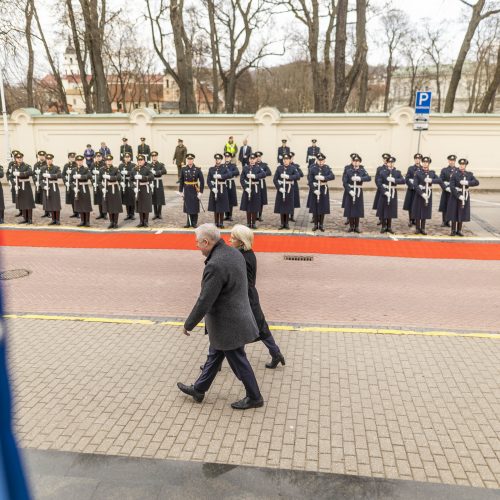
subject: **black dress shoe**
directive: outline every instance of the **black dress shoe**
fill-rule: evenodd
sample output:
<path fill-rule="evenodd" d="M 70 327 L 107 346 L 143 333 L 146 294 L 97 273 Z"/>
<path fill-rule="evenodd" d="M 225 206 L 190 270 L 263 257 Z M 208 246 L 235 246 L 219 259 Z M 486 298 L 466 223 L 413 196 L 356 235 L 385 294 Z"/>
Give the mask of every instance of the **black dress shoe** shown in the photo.
<path fill-rule="evenodd" d="M 421 232 L 421 230 L 420 229 L 416 229 L 415 232 L 415 234 L 420 234 Z"/>
<path fill-rule="evenodd" d="M 56 225 L 60 225 L 60 221 L 56 221 L 55 223 Z"/>
<path fill-rule="evenodd" d="M 316 225 L 314 225 L 312 229 L 312 231 L 317 231 L 318 230 L 318 226 Z"/>
<path fill-rule="evenodd" d="M 187 224 L 182 227 L 186 228 L 190 228 L 191 227 L 190 224 Z"/>
<path fill-rule="evenodd" d="M 352 227 L 350 227 L 347 232 L 352 233 L 350 232 L 354 232 L 354 228 Z"/>
<path fill-rule="evenodd" d="M 138 228 L 145 227 L 145 224 L 143 223 L 141 223 L 136 226 Z"/>
<path fill-rule="evenodd" d="M 114 229 L 118 229 L 118 224 L 116 223 L 114 223 Z"/>
<path fill-rule="evenodd" d="M 47 225 L 56 225 L 56 221 L 52 220 L 54 221 L 52 221 Z"/>
<path fill-rule="evenodd" d="M 263 222 L 263 221 L 262 217 L 257 218 L 257 221 Z"/>
<path fill-rule="evenodd" d="M 387 228 L 386 231 L 387 232 L 391 234 L 395 234 L 394 232 L 391 228 Z"/>
<path fill-rule="evenodd" d="M 324 225 L 319 225 L 319 230 L 322 232 L 326 231 L 325 230 L 323 226 Z"/>
<path fill-rule="evenodd" d="M 102 219 L 106 219 L 107 217 L 105 215 L 101 214 L 100 215 L 96 217 L 96 220 Z"/>
<path fill-rule="evenodd" d="M 282 230 L 286 228 L 284 227 L 286 226 L 282 225 L 278 228 L 278 230 Z"/>
<path fill-rule="evenodd" d="M 456 234 L 456 231 L 451 231 L 450 234 L 450 236 L 456 236 L 457 232 Z"/>
<path fill-rule="evenodd" d="M 143 227 L 149 227 L 149 225 L 146 221 L 144 224 L 143 222 Z"/>
<path fill-rule="evenodd" d="M 288 224 L 287 223 L 284 227 L 284 229 L 288 229 L 286 230 L 290 229 Z"/>
<path fill-rule="evenodd" d="M 79 217 L 79 214 L 75 213 L 72 213 L 74 214 L 69 217 L 71 218 L 75 218 Z"/>
<path fill-rule="evenodd" d="M 196 390 L 193 385 L 188 386 L 179 382 L 178 381 L 177 385 L 180 390 L 186 394 L 192 396 L 195 401 L 199 403 L 203 401 L 204 397 L 204 393 Z"/>
<path fill-rule="evenodd" d="M 160 217 L 156 215 L 152 218 L 152 220 L 156 220 Z"/>
<path fill-rule="evenodd" d="M 88 227 L 86 228 L 90 227 L 90 223 L 85 223 L 84 227 Z"/>
<path fill-rule="evenodd" d="M 464 235 L 461 231 L 457 231 L 456 234 L 457 236 L 464 237 Z"/>
<path fill-rule="evenodd" d="M 27 224 L 33 224 L 32 219 L 28 219 L 27 222 Z"/>
<path fill-rule="evenodd" d="M 289 221 L 294 222 L 295 222 L 295 220 L 292 216 L 289 220 Z"/>
<path fill-rule="evenodd" d="M 123 219 L 126 220 L 124 221 L 130 220 L 133 218 L 129 215 Z"/>
<path fill-rule="evenodd" d="M 81 223 L 76 226 L 79 227 L 84 227 L 85 225 L 84 221 L 83 223 L 82 221 Z"/>
<path fill-rule="evenodd" d="M 252 408 L 258 408 L 263 406 L 264 405 L 264 401 L 262 398 L 258 400 L 254 400 L 248 397 L 246 397 L 241 400 L 233 403 L 232 402 L 231 406 L 233 409 L 244 410 Z"/>
<path fill-rule="evenodd" d="M 427 232 L 424 230 L 420 230 L 420 234 L 425 235 L 427 235 Z"/>
<path fill-rule="evenodd" d="M 42 218 L 46 218 L 51 216 L 47 214 L 46 214 L 45 214 L 40 217 Z"/>
<path fill-rule="evenodd" d="M 19 213 L 15 215 L 15 217 L 19 217 L 23 215 L 21 211 Z"/>
<path fill-rule="evenodd" d="M 361 232 L 359 228 L 357 227 L 355 227 L 354 230 L 354 232 L 360 234 Z"/>
<path fill-rule="evenodd" d="M 114 229 L 114 224 L 113 222 L 108 225 L 108 229 Z"/>
<path fill-rule="evenodd" d="M 285 361 L 284 357 L 281 352 L 276 355 L 276 356 L 272 358 L 271 362 L 265 364 L 266 368 L 273 369 L 275 369 L 278 365 L 280 362 L 283 366 L 285 365 Z"/>
<path fill-rule="evenodd" d="M 224 219 L 225 221 L 229 221 L 230 219 L 230 217 L 229 216 L 225 216 Z"/>

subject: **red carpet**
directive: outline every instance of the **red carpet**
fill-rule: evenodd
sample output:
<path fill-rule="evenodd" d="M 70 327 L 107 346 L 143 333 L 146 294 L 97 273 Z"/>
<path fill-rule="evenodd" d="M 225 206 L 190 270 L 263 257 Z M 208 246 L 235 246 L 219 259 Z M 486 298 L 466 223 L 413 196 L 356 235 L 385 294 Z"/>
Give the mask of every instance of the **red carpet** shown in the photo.
<path fill-rule="evenodd" d="M 418 258 L 490 260 L 500 260 L 500 243 L 477 242 L 460 240 L 450 241 L 401 240 L 397 241 L 386 239 L 322 237 L 263 234 L 256 233 L 255 242 L 255 250 L 261 252 L 358 255 Z M 63 248 L 112 248 L 135 249 L 167 249 L 196 250 L 194 233 L 168 232 L 157 234 L 152 233 L 88 232 L 81 231 L 21 230 L 1 229 L 0 240 L 2 246 L 54 247 Z M 229 235 L 224 234 L 226 241 Z"/>

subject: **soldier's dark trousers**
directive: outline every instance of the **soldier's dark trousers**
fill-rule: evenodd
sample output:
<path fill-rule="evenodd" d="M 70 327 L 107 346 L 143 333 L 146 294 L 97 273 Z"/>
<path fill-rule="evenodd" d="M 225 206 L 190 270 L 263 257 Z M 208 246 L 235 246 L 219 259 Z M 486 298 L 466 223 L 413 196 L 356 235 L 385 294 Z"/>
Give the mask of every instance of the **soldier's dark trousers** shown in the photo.
<path fill-rule="evenodd" d="M 118 222 L 119 214 L 117 213 L 110 213 L 109 216 L 110 220 L 110 224 L 108 225 L 108 229 L 118 228 Z"/>
<path fill-rule="evenodd" d="M 214 223 L 216 226 L 217 227 L 223 227 L 224 212 L 223 214 L 222 212 L 220 213 L 214 212 Z"/>
<path fill-rule="evenodd" d="M 255 226 L 257 219 L 257 213 L 255 212 L 246 212 L 247 214 L 247 226 L 250 228 L 254 228 L 255 230 L 256 226 Z"/>
<path fill-rule="evenodd" d="M 76 213 L 74 202 L 72 203 L 73 215 L 69 217 L 75 218 L 80 216 L 79 215 L 77 211 Z"/>
<path fill-rule="evenodd" d="M 426 220 L 424 219 L 416 219 L 415 222 L 416 229 L 415 233 L 417 234 L 421 233 L 420 234 L 426 235 L 427 234 L 425 230 Z"/>
<path fill-rule="evenodd" d="M 288 229 L 288 221 L 289 215 L 287 214 L 280 214 L 281 225 L 279 229 Z"/>
<path fill-rule="evenodd" d="M 103 211 L 103 206 L 104 205 L 100 204 L 98 206 L 99 212 L 99 216 L 95 218 L 98 219 L 106 219 L 108 214 Z"/>
<path fill-rule="evenodd" d="M 233 211 L 233 207 L 231 206 L 228 212 L 225 213 L 225 219 L 223 220 L 232 220 Z"/>
<path fill-rule="evenodd" d="M 140 213 L 140 226 L 148 226 L 149 217 L 149 213 Z"/>
<path fill-rule="evenodd" d="M 78 223 L 78 227 L 90 227 L 90 213 L 88 212 L 82 212 L 81 214 L 80 212 L 80 217 L 81 221 L 79 225 Z"/>
<path fill-rule="evenodd" d="M 226 351 L 216 350 L 210 346 L 206 362 L 200 375 L 194 384 L 194 388 L 198 391 L 204 393 L 208 391 L 218 372 L 220 367 L 225 357 L 228 363 L 236 377 L 241 380 L 245 388 L 247 397 L 259 401 L 262 397 L 252 368 L 247 358 L 244 347 L 233 350 Z"/>
<path fill-rule="evenodd" d="M 257 220 L 262 222 L 263 221 L 262 216 L 263 212 L 261 208 L 261 211 L 259 211 L 257 216 Z"/>
<path fill-rule="evenodd" d="M 24 220 L 19 223 L 22 223 L 32 224 L 32 214 L 33 210 L 31 209 L 24 209 L 26 210 L 22 210 L 22 215 L 24 219 Z"/>
<path fill-rule="evenodd" d="M 154 205 L 154 218 L 152 219 L 162 219 L 162 205 Z"/>
<path fill-rule="evenodd" d="M 289 220 L 291 221 L 295 221 L 294 218 L 294 210 L 292 210 L 292 211 L 289 215 Z"/>
<path fill-rule="evenodd" d="M 413 219 L 412 220 L 411 215 L 409 211 L 409 221 L 408 226 L 411 227 L 413 225 L 415 225 L 415 219 Z"/>
<path fill-rule="evenodd" d="M 48 225 L 59 225 L 60 223 L 60 211 L 53 211 L 51 212 L 52 216 L 52 222 Z"/>
<path fill-rule="evenodd" d="M 4 210 L 0 210 L 0 224 L 4 223 Z"/>
<path fill-rule="evenodd" d="M 134 218 L 135 208 L 132 204 L 132 206 L 127 205 L 126 207 L 127 211 L 127 216 L 126 220 L 133 220 Z"/>
<path fill-rule="evenodd" d="M 450 223 L 446 218 L 446 212 L 443 212 L 442 215 L 442 226 L 450 227 Z"/>

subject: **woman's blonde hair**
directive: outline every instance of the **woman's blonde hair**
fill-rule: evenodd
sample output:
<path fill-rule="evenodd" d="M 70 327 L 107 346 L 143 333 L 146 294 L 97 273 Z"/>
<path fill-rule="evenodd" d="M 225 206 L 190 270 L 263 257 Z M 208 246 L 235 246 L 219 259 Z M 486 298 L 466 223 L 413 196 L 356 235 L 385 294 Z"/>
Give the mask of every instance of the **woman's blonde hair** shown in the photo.
<path fill-rule="evenodd" d="M 253 231 L 249 228 L 241 224 L 237 224 L 232 228 L 231 234 L 234 238 L 242 243 L 242 246 L 245 251 L 251 250 L 253 245 L 254 235 Z"/>

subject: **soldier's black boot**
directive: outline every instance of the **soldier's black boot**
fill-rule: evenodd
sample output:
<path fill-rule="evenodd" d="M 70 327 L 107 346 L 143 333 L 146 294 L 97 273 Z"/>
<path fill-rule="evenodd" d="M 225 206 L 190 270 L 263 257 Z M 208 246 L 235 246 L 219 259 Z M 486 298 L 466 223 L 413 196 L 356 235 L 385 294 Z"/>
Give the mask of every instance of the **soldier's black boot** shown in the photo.
<path fill-rule="evenodd" d="M 354 231 L 355 232 L 359 234 L 360 233 L 362 232 L 360 230 L 359 227 L 360 218 L 355 218 Z"/>
<path fill-rule="evenodd" d="M 219 220 L 218 213 L 214 212 L 214 223 L 216 227 L 219 227 Z"/>
<path fill-rule="evenodd" d="M 420 220 L 419 219 L 415 219 L 415 234 L 420 234 L 421 230 L 420 224 Z"/>
<path fill-rule="evenodd" d="M 427 233 L 425 229 L 426 221 L 424 218 L 421 222 L 421 226 L 420 233 L 423 235 L 427 235 Z"/>
<path fill-rule="evenodd" d="M 60 225 L 60 211 L 57 211 L 55 212 L 56 216 L 56 225 Z"/>
<path fill-rule="evenodd" d="M 294 216 L 294 212 L 293 210 L 289 216 L 289 221 L 294 222 L 295 222 Z"/>
<path fill-rule="evenodd" d="M 382 225 L 383 223 L 383 221 L 380 217 L 377 223 L 377 225 Z"/>
<path fill-rule="evenodd" d="M 409 219 L 408 226 L 409 227 L 413 226 L 415 224 L 415 220 L 411 218 L 411 215 L 409 215 Z"/>
<path fill-rule="evenodd" d="M 118 228 L 119 214 L 117 213 L 118 214 L 114 214 L 114 228 L 116 229 Z"/>
<path fill-rule="evenodd" d="M 114 220 L 115 214 L 111 214 L 111 213 L 109 214 L 110 224 L 108 225 L 108 229 L 114 229 L 115 225 L 114 224 Z"/>
<path fill-rule="evenodd" d="M 247 211 L 246 213 L 247 223 L 247 227 L 250 228 L 251 228 L 251 213 Z M 223 219 L 226 220 L 227 220 L 227 218 Z"/>
<path fill-rule="evenodd" d="M 451 225 L 451 229 L 450 236 L 455 236 L 456 234 L 457 227 L 457 223 L 456 222 L 452 222 Z"/>
<path fill-rule="evenodd" d="M 266 363 L 265 367 L 271 369 L 275 369 L 279 364 L 280 362 L 284 367 L 285 365 L 285 359 L 281 352 L 278 352 L 276 356 L 273 356 L 271 362 L 267 363 Z"/>
<path fill-rule="evenodd" d="M 280 214 L 280 225 L 279 230 L 281 230 L 285 228 L 284 217 L 284 215 L 282 214 Z"/>
<path fill-rule="evenodd" d="M 348 219 L 349 227 L 348 232 L 353 232 L 354 230 L 354 218 L 350 218 Z"/>
<path fill-rule="evenodd" d="M 285 214 L 283 215 L 284 221 L 284 229 L 289 229 L 289 223 L 288 225 L 289 218 L 289 214 Z"/>
<path fill-rule="evenodd" d="M 33 209 L 28 209 L 27 212 L 27 224 L 32 224 L 32 215 Z"/>
<path fill-rule="evenodd" d="M 392 219 L 387 219 L 386 232 L 391 233 L 389 234 L 394 234 L 394 231 L 392 229 Z"/>
<path fill-rule="evenodd" d="M 325 215 L 323 214 L 319 216 L 319 230 L 323 232 L 325 231 L 324 226 L 324 219 Z"/>
<path fill-rule="evenodd" d="M 28 219 L 27 210 L 22 210 L 21 213 L 23 220 L 18 222 L 20 223 L 18 224 L 26 224 Z"/>
<path fill-rule="evenodd" d="M 140 223 L 135 227 L 137 227 L 139 228 L 144 227 L 144 220 L 143 213 L 139 213 L 140 219 Z"/>
<path fill-rule="evenodd" d="M 387 229 L 386 220 L 387 219 L 382 219 L 382 223 L 380 231 L 380 233 L 385 233 Z"/>
<path fill-rule="evenodd" d="M 162 205 L 158 205 L 157 209 L 158 219 L 162 219 Z"/>
<path fill-rule="evenodd" d="M 317 231 L 318 229 L 319 217 L 317 215 L 313 215 L 312 220 L 312 221 L 314 224 L 312 230 L 313 231 Z"/>
<path fill-rule="evenodd" d="M 22 210 L 19 210 L 18 215 L 17 213 L 15 217 L 19 217 L 23 215 L 23 214 Z"/>
<path fill-rule="evenodd" d="M 50 223 L 48 224 L 51 225 L 55 225 L 56 223 L 56 213 L 54 210 L 52 213 L 52 219 Z"/>
<path fill-rule="evenodd" d="M 462 222 L 458 222 L 457 225 L 457 230 L 456 232 L 457 236 L 463 237 L 465 235 L 462 232 Z"/>
<path fill-rule="evenodd" d="M 4 210 L 0 210 L 0 224 L 3 224 L 4 222 Z"/>
<path fill-rule="evenodd" d="M 262 216 L 262 211 L 261 211 L 259 212 L 258 213 L 257 220 L 261 222 L 263 221 Z"/>
<path fill-rule="evenodd" d="M 192 226 L 194 228 L 196 228 L 198 223 L 198 214 L 193 214 L 192 216 L 191 214 Z"/>
<path fill-rule="evenodd" d="M 184 228 L 188 228 L 191 227 L 191 222 L 190 217 L 191 216 L 187 215 L 187 221 L 185 226 L 184 227 Z"/>
<path fill-rule="evenodd" d="M 222 229 L 224 228 L 223 218 L 223 213 L 219 213 L 218 216 L 219 224 L 219 228 Z"/>
<path fill-rule="evenodd" d="M 253 212 L 251 214 L 251 227 L 252 229 L 256 229 L 256 227 L 257 213 Z"/>
<path fill-rule="evenodd" d="M 143 216 L 143 221 L 144 227 L 149 227 L 149 213 L 144 213 Z"/>
<path fill-rule="evenodd" d="M 41 216 L 41 218 L 45 218 L 50 217 L 50 215 L 48 211 L 46 211 L 45 210 L 44 215 Z"/>

